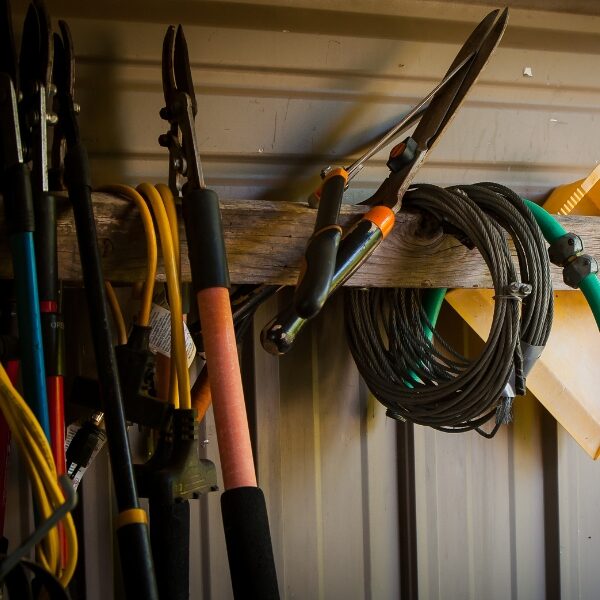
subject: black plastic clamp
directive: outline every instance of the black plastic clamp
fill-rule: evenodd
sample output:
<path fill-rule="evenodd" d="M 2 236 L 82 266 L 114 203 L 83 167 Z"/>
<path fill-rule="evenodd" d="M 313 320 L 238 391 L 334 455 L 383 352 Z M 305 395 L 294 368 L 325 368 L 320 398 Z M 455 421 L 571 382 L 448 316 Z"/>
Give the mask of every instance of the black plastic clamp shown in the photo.
<path fill-rule="evenodd" d="M 569 232 L 558 238 L 551 243 L 548 249 L 549 258 L 551 263 L 557 266 L 564 267 L 576 256 L 583 251 L 583 242 L 580 237 L 573 233 Z"/>
<path fill-rule="evenodd" d="M 568 262 L 568 263 L 563 270 L 563 279 L 566 285 L 575 289 L 578 289 L 581 283 L 588 275 L 598 273 L 598 262 L 592 256 L 585 254 L 580 254 Z"/>

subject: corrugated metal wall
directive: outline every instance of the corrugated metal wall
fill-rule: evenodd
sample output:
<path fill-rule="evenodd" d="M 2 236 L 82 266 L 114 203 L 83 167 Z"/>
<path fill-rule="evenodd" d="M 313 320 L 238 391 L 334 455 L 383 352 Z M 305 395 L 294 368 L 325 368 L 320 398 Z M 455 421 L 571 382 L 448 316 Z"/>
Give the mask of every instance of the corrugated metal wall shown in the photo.
<path fill-rule="evenodd" d="M 53 17 L 66 17 L 72 26 L 78 61 L 77 97 L 82 107 L 81 127 L 91 155 L 95 183 L 155 181 L 167 177 L 166 154 L 155 142 L 164 127 L 157 114 L 161 106 L 160 51 L 166 23 L 183 22 L 186 27 L 199 103 L 198 134 L 207 179 L 225 198 L 303 199 L 317 181 L 320 168 L 332 162 L 345 163 L 438 81 L 464 38 L 486 11 L 486 7 L 412 0 L 342 0 L 218 1 L 83 2 L 48 0 Z M 255 370 L 254 408 L 259 479 L 267 495 L 282 592 L 285 598 L 398 598 L 401 580 L 399 493 L 396 428 L 361 384 L 345 345 L 339 298 L 308 330 L 291 354 L 279 360 L 265 354 L 256 339 L 250 356 Z M 474 434 L 451 436 L 415 427 L 414 436 L 418 587 L 421 599 L 504 598 L 597 598 L 600 574 L 594 563 L 600 551 L 600 471 L 531 397 L 516 405 L 516 422 L 488 442 Z M 492 179 L 538 197 L 555 185 L 584 176 L 599 161 L 600 17 L 514 10 L 503 42 L 469 99 L 419 175 L 419 180 L 443 185 Z M 87 537 L 85 549 L 90 599 L 111 597 L 110 482 L 106 459 L 99 459 L 83 485 Z M 217 600 L 231 597 L 216 493 L 199 503 L 194 515 L 192 597 Z M 384 152 L 359 177 L 347 200 L 362 198 L 386 176 Z M 217 460 L 215 435 L 207 422 L 208 455 Z M 275 309 L 273 302 L 258 313 L 257 332 Z"/>

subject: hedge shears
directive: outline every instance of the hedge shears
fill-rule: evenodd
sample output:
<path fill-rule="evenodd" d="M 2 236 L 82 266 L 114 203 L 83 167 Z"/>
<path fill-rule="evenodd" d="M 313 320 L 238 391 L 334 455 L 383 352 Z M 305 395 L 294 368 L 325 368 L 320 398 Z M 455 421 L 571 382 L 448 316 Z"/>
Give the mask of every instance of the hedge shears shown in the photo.
<path fill-rule="evenodd" d="M 285 309 L 262 330 L 262 344 L 270 353 L 279 354 L 287 352 L 307 319 L 315 316 L 331 293 L 344 283 L 367 259 L 391 231 L 395 221 L 395 216 L 402 206 L 402 199 L 429 153 L 448 125 L 500 41 L 507 24 L 508 9 L 491 11 L 477 26 L 461 48 L 440 85 L 430 94 L 431 100 L 424 111 L 419 110 L 427 103 L 425 98 L 409 114 L 413 120 L 423 113 L 413 134 L 392 148 L 387 165 L 391 172 L 372 196 L 363 202 L 372 207 L 353 228 L 342 238 L 337 219 L 342 196 L 347 183 L 349 169 L 338 169 L 325 172 L 315 230 L 307 248 L 305 273 L 301 273 L 294 304 Z M 390 131 L 364 155 L 369 158 L 391 138 Z M 408 125 L 403 119 L 393 131 L 395 135 Z M 320 254 L 325 248 L 325 259 L 320 263 Z M 326 234 L 329 240 L 327 249 L 323 240 Z M 321 249 L 313 256 L 314 247 Z M 308 273 L 310 283 L 304 284 Z M 358 162 L 365 163 L 362 157 Z"/>

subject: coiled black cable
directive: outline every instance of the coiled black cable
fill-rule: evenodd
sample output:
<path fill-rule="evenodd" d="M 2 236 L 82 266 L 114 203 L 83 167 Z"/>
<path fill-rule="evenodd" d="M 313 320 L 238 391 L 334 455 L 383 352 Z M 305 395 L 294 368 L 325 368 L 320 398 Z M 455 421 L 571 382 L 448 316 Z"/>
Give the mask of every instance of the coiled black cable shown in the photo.
<path fill-rule="evenodd" d="M 412 289 L 351 289 L 346 292 L 346 322 L 349 345 L 358 368 L 372 393 L 387 407 L 389 416 L 451 432 L 459 432 L 474 429 L 489 437 L 508 419 L 513 396 L 525 393 L 525 374 L 531 365 L 529 347 L 543 347 L 550 332 L 553 310 L 553 298 L 546 246 L 534 218 L 519 197 L 510 190 L 495 183 L 444 189 L 429 185 L 417 185 L 404 197 L 404 208 L 420 213 L 454 235 L 469 247 L 478 248 L 490 271 L 495 292 L 495 306 L 489 336 L 479 357 L 471 361 L 452 348 L 439 334 L 429 319 L 424 306 L 426 290 Z M 484 432 L 479 427 L 496 415 L 496 425 L 490 435 Z M 516 248 L 518 273 L 507 244 L 507 236 L 511 237 Z"/>

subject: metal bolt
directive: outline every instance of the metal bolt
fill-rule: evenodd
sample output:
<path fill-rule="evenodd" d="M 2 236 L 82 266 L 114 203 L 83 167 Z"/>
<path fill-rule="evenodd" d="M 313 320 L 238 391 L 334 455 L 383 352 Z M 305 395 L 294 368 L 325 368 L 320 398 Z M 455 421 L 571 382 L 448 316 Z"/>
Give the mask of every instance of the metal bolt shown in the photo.
<path fill-rule="evenodd" d="M 158 139 L 158 142 L 161 147 L 169 147 L 170 143 L 170 136 L 167 134 L 161 134 Z"/>
<path fill-rule="evenodd" d="M 323 180 L 331 171 L 332 169 L 332 166 L 328 166 L 321 170 L 321 171 L 320 175 Z"/>
<path fill-rule="evenodd" d="M 57 124 L 58 122 L 58 118 L 57 114 L 53 113 L 46 113 L 46 123 L 49 125 L 53 126 Z"/>
<path fill-rule="evenodd" d="M 164 120 L 169 120 L 170 118 L 170 112 L 167 107 L 164 107 L 160 109 L 159 114 L 160 118 Z"/>
<path fill-rule="evenodd" d="M 73 111 L 76 113 L 74 114 L 79 114 L 81 110 L 81 108 L 79 104 L 74 102 L 73 105 Z"/>
<path fill-rule="evenodd" d="M 531 294 L 532 290 L 533 289 L 531 284 L 523 283 L 521 283 L 519 288 L 519 292 L 523 295 L 525 296 Z"/>
<path fill-rule="evenodd" d="M 178 157 L 174 157 L 172 161 L 172 165 L 174 170 L 179 171 L 181 171 L 183 167 L 183 163 L 182 159 Z"/>

